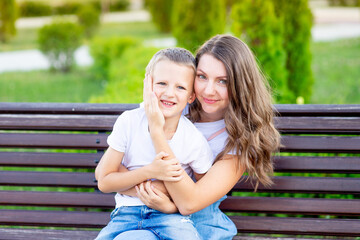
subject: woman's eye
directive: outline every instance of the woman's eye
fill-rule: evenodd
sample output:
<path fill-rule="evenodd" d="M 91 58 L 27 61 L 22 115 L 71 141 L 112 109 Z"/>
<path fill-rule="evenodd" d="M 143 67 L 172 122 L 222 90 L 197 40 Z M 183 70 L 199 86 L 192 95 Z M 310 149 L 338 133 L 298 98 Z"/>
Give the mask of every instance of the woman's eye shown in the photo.
<path fill-rule="evenodd" d="M 200 74 L 199 73 L 198 78 L 203 79 L 205 80 L 206 78 L 204 75 Z"/>
<path fill-rule="evenodd" d="M 219 82 L 218 80 L 219 84 L 223 85 L 227 85 L 227 80 L 223 79 L 219 80 Z"/>

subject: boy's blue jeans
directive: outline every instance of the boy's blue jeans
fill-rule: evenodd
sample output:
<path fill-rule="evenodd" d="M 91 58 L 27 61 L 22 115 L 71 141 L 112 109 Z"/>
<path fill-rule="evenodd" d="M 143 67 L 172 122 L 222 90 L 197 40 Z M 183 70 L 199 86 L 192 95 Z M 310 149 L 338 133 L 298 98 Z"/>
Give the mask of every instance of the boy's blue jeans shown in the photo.
<path fill-rule="evenodd" d="M 145 206 L 125 206 L 117 208 L 111 213 L 111 220 L 105 228 L 103 228 L 95 240 L 125 239 L 127 233 L 124 233 L 130 230 L 132 234 L 137 233 L 144 239 L 179 239 L 200 240 L 199 234 L 195 228 L 193 223 L 189 216 L 184 216 L 178 213 L 172 214 L 165 214 L 159 211 L 150 208 L 144 205 Z M 133 230 L 147 230 L 150 232 L 142 231 L 131 231 Z"/>

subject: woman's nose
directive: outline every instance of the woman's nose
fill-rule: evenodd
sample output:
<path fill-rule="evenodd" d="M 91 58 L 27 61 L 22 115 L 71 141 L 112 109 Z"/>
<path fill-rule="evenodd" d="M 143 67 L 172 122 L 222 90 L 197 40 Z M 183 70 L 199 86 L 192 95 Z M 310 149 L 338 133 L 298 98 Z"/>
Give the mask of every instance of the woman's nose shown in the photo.
<path fill-rule="evenodd" d="M 205 93 L 209 95 L 214 94 L 215 92 L 215 88 L 214 84 L 210 81 L 206 84 L 205 89 Z"/>

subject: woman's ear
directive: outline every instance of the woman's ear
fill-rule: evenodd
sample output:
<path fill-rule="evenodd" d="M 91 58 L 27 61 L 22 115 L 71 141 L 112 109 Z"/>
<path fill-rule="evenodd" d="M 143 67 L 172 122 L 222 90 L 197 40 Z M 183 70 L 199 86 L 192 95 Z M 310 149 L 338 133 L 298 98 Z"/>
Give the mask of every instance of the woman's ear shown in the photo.
<path fill-rule="evenodd" d="M 188 101 L 189 104 L 193 103 L 196 98 L 196 97 L 194 92 L 190 94 Z"/>

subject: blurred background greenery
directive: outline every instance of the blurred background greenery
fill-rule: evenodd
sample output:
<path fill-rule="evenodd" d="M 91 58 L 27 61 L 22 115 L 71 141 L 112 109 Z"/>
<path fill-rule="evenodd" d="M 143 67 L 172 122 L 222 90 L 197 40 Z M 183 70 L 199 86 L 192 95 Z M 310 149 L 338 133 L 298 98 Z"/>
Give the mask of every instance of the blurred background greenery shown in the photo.
<path fill-rule="evenodd" d="M 32 49 L 39 49 L 47 57 L 51 64 L 50 70 L 16 71 L 0 73 L 0 102 L 86 102 L 109 103 L 137 103 L 142 101 L 142 81 L 147 63 L 157 50 L 170 44 L 185 47 L 193 52 L 207 39 L 216 34 L 228 33 L 236 36 L 247 42 L 255 53 L 262 69 L 267 76 L 273 89 L 276 103 L 351 104 L 360 103 L 360 90 L 358 82 L 360 78 L 360 37 L 330 41 L 312 41 L 311 30 L 315 24 L 314 7 L 330 8 L 339 7 L 357 8 L 360 13 L 359 0 L 271 0 L 267 1 L 255 0 L 204 0 L 200 1 L 186 0 L 58 0 L 51 1 L 39 0 L 3 0 L 0 4 L 0 54 L 8 52 Z M 87 46 L 94 63 L 89 66 L 77 66 L 73 57 L 74 51 L 81 46 Z M 112 21 L 105 21 L 106 17 L 140 14 L 151 17 L 146 20 Z M 16 20 L 32 22 L 36 18 L 48 23 L 43 26 L 17 27 Z"/>

